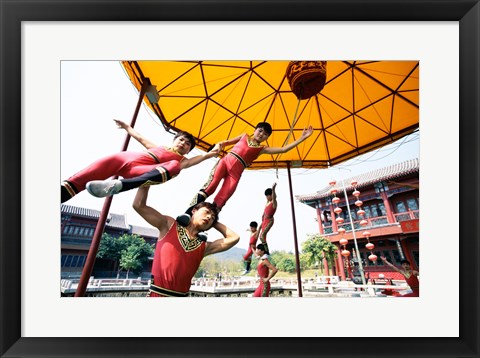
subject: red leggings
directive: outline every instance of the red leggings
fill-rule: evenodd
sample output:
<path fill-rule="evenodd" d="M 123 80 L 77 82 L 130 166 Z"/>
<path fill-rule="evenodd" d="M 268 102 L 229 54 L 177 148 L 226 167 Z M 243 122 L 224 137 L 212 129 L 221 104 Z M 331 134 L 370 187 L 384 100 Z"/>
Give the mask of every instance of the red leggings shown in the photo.
<path fill-rule="evenodd" d="M 223 179 L 222 185 L 215 197 L 214 202 L 220 210 L 234 193 L 244 169 L 243 164 L 236 158 L 232 155 L 227 155 L 219 161 L 217 163 L 211 172 L 209 178 L 203 187 L 204 192 L 209 196 L 215 192 L 221 180 Z"/>
<path fill-rule="evenodd" d="M 126 178 L 130 178 L 141 175 L 159 166 L 161 166 L 168 170 L 169 174 L 173 177 L 177 175 L 180 171 L 179 161 L 172 161 L 159 164 L 147 153 L 132 152 L 124 151 L 99 159 L 82 170 L 70 177 L 67 181 L 73 184 L 78 192 L 84 191 L 87 182 L 94 180 L 103 180 L 116 175 Z"/>

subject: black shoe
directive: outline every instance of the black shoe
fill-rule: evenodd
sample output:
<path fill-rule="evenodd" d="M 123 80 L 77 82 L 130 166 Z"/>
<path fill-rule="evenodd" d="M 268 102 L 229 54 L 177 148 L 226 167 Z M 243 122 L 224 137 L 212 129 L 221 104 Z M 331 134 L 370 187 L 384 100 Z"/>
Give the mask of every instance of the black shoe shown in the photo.
<path fill-rule="evenodd" d="M 200 241 L 207 242 L 208 238 L 206 233 L 199 233 L 198 232 L 197 237 Z"/>
<path fill-rule="evenodd" d="M 176 220 L 178 224 L 179 224 L 184 227 L 187 227 L 190 222 L 191 217 L 190 216 L 189 214 L 184 213 L 184 214 L 177 216 Z"/>

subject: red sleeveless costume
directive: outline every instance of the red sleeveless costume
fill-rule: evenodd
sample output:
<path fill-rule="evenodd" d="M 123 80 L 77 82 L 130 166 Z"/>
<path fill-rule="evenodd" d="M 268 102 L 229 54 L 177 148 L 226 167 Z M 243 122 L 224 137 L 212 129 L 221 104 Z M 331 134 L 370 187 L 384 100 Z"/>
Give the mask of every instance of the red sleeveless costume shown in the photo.
<path fill-rule="evenodd" d="M 248 249 L 246 253 L 243 258 L 246 261 L 250 260 L 253 253 L 253 250 L 251 246 L 256 246 L 257 239 L 256 237 L 256 233 L 251 233 Z"/>
<path fill-rule="evenodd" d="M 269 231 L 273 225 L 274 223 L 274 215 L 277 209 L 273 207 L 273 203 L 271 201 L 266 204 L 263 215 L 262 216 L 262 221 L 260 237 L 260 241 L 263 243 L 267 242 L 266 241 L 266 236 Z"/>
<path fill-rule="evenodd" d="M 207 197 L 213 194 L 216 190 L 221 180 L 223 179 L 222 185 L 214 200 L 220 210 L 234 193 L 244 169 L 250 165 L 260 154 L 264 146 L 255 144 L 251 141 L 249 136 L 245 134 L 234 147 L 230 150 L 228 154 L 219 161 L 217 163 L 211 172 L 209 178 L 202 188 L 207 195 Z"/>
<path fill-rule="evenodd" d="M 270 287 L 270 282 L 265 283 L 262 279 L 263 278 L 267 278 L 269 274 L 269 270 L 268 266 L 262 264 L 264 258 L 265 260 L 269 256 L 265 254 L 261 259 L 257 267 L 257 272 L 260 278 L 260 283 L 253 295 L 253 297 L 269 297 Z"/>
<path fill-rule="evenodd" d="M 149 297 L 182 296 L 186 296 L 191 286 L 191 280 L 195 274 L 204 256 L 206 243 L 197 238 L 191 239 L 188 235 L 185 228 L 179 225 L 174 221 L 169 230 L 163 238 L 159 238 L 156 245 L 152 268 L 153 283 L 149 293 Z"/>
<path fill-rule="evenodd" d="M 419 281 L 417 277 L 417 276 L 412 273 L 408 279 L 405 275 L 405 277 L 406 281 L 410 288 L 413 292 L 405 295 L 402 295 L 402 297 L 419 297 Z"/>

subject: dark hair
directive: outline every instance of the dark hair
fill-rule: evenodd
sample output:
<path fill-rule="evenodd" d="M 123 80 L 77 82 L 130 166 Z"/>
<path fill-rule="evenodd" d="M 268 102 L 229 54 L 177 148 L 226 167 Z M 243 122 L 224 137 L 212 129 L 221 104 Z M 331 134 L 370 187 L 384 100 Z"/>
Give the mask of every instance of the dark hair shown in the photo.
<path fill-rule="evenodd" d="M 197 210 L 203 207 L 204 207 L 211 211 L 214 215 L 214 219 L 212 225 L 212 226 L 215 225 L 219 218 L 219 210 L 216 204 L 214 203 L 206 202 L 202 202 L 195 205 L 192 210 L 195 209 Z"/>
<path fill-rule="evenodd" d="M 190 142 L 191 147 L 189 152 L 195 147 L 196 143 L 194 136 L 188 132 L 184 131 L 180 131 L 174 136 L 174 140 L 178 138 L 183 136 L 184 137 Z"/>
<path fill-rule="evenodd" d="M 271 195 L 272 195 L 273 192 L 271 188 L 267 188 L 269 189 L 266 189 L 264 193 L 266 195 L 264 196 Z"/>
<path fill-rule="evenodd" d="M 250 224 L 250 227 L 254 227 L 257 228 L 258 227 L 258 223 L 256 221 L 252 221 Z"/>
<path fill-rule="evenodd" d="M 266 122 L 261 122 L 257 124 L 256 129 L 260 128 L 263 129 L 269 136 L 272 132 L 272 128 L 270 124 Z"/>
<path fill-rule="evenodd" d="M 400 264 L 407 263 L 409 266 L 410 264 L 410 262 L 408 260 L 404 259 L 400 261 Z"/>
<path fill-rule="evenodd" d="M 267 254 L 269 254 L 268 250 L 266 250 L 265 245 L 266 244 L 261 243 L 257 245 L 256 248 L 263 251 Z"/>

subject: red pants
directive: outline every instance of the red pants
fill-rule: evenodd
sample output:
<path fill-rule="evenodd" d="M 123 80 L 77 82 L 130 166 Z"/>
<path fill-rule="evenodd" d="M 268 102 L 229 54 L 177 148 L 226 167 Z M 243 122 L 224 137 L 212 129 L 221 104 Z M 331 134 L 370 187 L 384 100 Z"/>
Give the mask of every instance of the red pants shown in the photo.
<path fill-rule="evenodd" d="M 84 191 L 87 182 L 94 180 L 104 180 L 116 175 L 126 178 L 130 178 L 141 175 L 159 166 L 161 166 L 168 170 L 171 177 L 178 175 L 180 168 L 178 161 L 172 161 L 158 164 L 147 152 L 132 152 L 124 151 L 100 159 L 96 161 L 82 170 L 70 177 L 67 181 L 74 185 L 78 192 Z"/>
<path fill-rule="evenodd" d="M 214 202 L 220 210 L 222 208 L 235 191 L 245 167 L 243 165 L 237 158 L 230 154 L 228 154 L 218 162 L 212 170 L 209 179 L 204 185 L 203 189 L 208 196 L 212 195 L 216 190 L 221 180 L 223 179 L 222 185 L 215 197 Z"/>
<path fill-rule="evenodd" d="M 260 284 L 255 291 L 253 295 L 253 297 L 269 297 L 270 287 L 270 282 L 264 283 L 261 277 L 260 280 Z"/>

